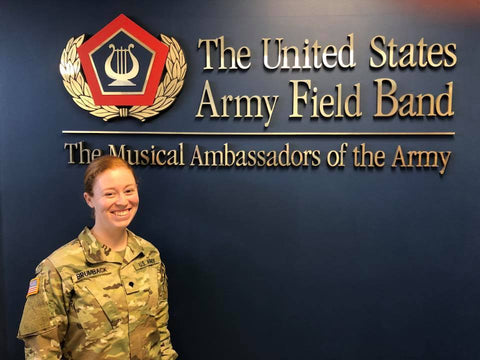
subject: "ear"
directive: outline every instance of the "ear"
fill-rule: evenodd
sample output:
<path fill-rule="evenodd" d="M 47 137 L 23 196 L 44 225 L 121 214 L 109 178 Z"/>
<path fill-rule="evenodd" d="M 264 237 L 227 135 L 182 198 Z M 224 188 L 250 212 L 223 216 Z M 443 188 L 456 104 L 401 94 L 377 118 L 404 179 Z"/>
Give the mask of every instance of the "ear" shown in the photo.
<path fill-rule="evenodd" d="M 84 192 L 83 195 L 86 202 L 89 207 L 93 209 L 94 207 L 93 201 L 92 200 L 92 196 L 91 196 L 86 192 Z"/>

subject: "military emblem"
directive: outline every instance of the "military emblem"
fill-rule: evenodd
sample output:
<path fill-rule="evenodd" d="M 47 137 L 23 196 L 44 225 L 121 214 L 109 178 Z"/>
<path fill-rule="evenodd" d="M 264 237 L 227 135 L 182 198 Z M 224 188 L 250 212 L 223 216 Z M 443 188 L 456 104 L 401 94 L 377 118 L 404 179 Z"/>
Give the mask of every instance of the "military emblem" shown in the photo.
<path fill-rule="evenodd" d="M 37 294 L 39 290 L 39 277 L 35 277 L 30 281 L 29 286 L 26 297 Z"/>
<path fill-rule="evenodd" d="M 172 105 L 183 86 L 187 67 L 184 54 L 179 44 L 174 38 L 161 34 L 159 39 L 150 34 L 125 16 L 121 14 L 97 33 L 85 42 L 85 34 L 70 39 L 62 52 L 59 68 L 66 89 L 76 104 L 93 115 L 107 121 L 114 118 L 132 117 L 143 121 L 158 114 Z"/>

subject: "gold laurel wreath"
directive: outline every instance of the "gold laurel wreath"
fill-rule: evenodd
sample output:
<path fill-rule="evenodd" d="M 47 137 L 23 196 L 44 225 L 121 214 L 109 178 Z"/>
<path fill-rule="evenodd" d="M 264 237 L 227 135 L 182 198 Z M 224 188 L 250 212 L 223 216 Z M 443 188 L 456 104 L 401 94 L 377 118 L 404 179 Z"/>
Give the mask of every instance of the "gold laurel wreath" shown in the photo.
<path fill-rule="evenodd" d="M 166 62 L 166 73 L 163 80 L 158 87 L 153 104 L 148 106 L 116 107 L 118 106 L 95 105 L 89 86 L 82 73 L 80 59 L 76 49 L 84 42 L 85 34 L 75 38 L 71 38 L 62 52 L 61 59 L 59 66 L 65 88 L 72 97 L 73 101 L 80 107 L 96 117 L 101 117 L 105 121 L 115 117 L 126 117 L 130 116 L 143 121 L 148 118 L 156 115 L 170 106 L 175 100 L 183 85 L 187 67 L 183 51 L 175 39 L 161 34 L 162 41 L 170 48 Z"/>

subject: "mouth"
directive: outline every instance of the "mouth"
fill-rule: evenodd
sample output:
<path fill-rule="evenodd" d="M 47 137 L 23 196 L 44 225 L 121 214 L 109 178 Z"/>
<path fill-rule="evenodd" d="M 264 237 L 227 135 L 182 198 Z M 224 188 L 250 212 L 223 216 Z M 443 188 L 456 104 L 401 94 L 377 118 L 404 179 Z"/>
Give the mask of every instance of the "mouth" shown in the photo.
<path fill-rule="evenodd" d="M 119 217 L 123 217 L 128 216 L 131 210 L 132 209 L 124 209 L 122 210 L 112 211 L 111 213 L 116 216 Z"/>

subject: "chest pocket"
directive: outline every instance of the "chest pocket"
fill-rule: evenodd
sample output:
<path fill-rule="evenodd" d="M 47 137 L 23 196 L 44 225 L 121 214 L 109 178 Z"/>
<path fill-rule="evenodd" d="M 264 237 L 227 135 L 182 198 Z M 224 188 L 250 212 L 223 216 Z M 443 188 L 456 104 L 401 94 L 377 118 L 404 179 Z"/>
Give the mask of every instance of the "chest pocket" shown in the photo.
<path fill-rule="evenodd" d="M 155 254 L 155 256 L 140 260 L 134 263 L 135 273 L 137 278 L 137 282 L 139 286 L 139 292 L 143 293 L 146 304 L 148 307 L 148 313 L 154 313 L 158 310 L 159 300 L 161 297 L 162 291 L 159 285 L 159 275 L 162 263 L 159 256 Z"/>
<path fill-rule="evenodd" d="M 121 284 L 115 284 L 115 280 L 110 273 L 104 268 L 99 268 L 99 273 L 93 275 L 87 271 L 78 273 L 73 276 L 75 293 L 72 300 L 74 309 L 78 317 L 78 322 L 80 326 L 85 331 L 86 339 L 99 339 L 112 330 L 113 328 L 120 320 L 121 312 L 118 306 L 121 302 L 119 297 L 122 294 L 116 290 L 123 292 Z M 83 272 L 87 275 L 81 276 Z"/>

